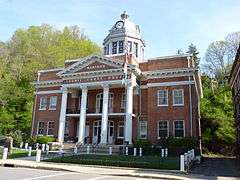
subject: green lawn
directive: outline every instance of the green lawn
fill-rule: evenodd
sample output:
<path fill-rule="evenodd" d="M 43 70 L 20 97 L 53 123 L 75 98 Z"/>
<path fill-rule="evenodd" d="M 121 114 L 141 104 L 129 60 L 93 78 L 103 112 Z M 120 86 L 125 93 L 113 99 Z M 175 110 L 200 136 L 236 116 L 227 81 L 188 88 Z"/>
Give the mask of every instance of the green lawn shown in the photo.
<path fill-rule="evenodd" d="M 146 156 L 140 157 L 136 156 L 136 157 L 132 156 L 114 155 L 108 156 L 110 155 L 75 155 L 73 156 L 66 156 L 45 160 L 46 161 L 50 162 L 65 163 L 84 164 L 93 165 L 112 166 L 127 167 L 146 168 L 161 169 L 165 169 L 178 170 L 179 168 L 179 157 L 172 157 L 162 158 L 158 156 Z"/>
<path fill-rule="evenodd" d="M 28 156 L 28 151 L 27 151 L 20 149 L 13 149 L 12 154 L 10 155 L 8 155 L 8 159 L 12 159 L 21 157 L 25 157 Z M 3 150 L 4 149 L 0 148 L 0 160 L 2 158 Z M 36 153 L 33 149 L 32 154 L 33 157 Z"/>

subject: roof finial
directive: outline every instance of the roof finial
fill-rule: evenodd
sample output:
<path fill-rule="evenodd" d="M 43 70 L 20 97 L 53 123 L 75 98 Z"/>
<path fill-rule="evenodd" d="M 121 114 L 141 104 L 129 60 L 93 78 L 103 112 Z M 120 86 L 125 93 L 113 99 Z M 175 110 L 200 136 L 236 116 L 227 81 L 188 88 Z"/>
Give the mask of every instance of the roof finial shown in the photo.
<path fill-rule="evenodd" d="M 121 15 L 121 19 L 127 19 L 129 16 L 125 10 Z"/>

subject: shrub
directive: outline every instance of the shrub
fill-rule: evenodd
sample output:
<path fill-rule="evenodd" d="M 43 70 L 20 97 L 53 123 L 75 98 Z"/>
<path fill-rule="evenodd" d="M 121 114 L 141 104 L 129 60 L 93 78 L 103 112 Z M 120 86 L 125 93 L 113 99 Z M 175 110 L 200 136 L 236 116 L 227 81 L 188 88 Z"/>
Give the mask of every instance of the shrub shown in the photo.
<path fill-rule="evenodd" d="M 19 130 L 17 130 L 13 132 L 8 135 L 11 136 L 13 139 L 13 146 L 18 147 L 19 147 L 20 144 L 23 140 L 22 136 L 22 132 Z"/>
<path fill-rule="evenodd" d="M 32 146 L 37 143 L 37 137 L 35 136 L 31 137 L 26 141 L 30 144 L 28 145 L 31 145 Z"/>
<path fill-rule="evenodd" d="M 138 148 L 142 147 L 141 148 L 151 147 L 152 144 L 150 143 L 152 142 L 146 139 L 139 139 L 134 142 L 134 147 Z"/>
<path fill-rule="evenodd" d="M 198 148 L 197 147 L 198 141 L 196 139 L 185 137 L 187 138 L 169 138 L 167 146 L 169 150 L 169 154 L 174 155 L 179 155 L 184 153 L 188 151 L 189 150 Z"/>
<path fill-rule="evenodd" d="M 56 138 L 49 136 L 38 136 L 36 142 L 42 144 L 48 144 L 49 142 L 53 142 L 57 139 Z"/>

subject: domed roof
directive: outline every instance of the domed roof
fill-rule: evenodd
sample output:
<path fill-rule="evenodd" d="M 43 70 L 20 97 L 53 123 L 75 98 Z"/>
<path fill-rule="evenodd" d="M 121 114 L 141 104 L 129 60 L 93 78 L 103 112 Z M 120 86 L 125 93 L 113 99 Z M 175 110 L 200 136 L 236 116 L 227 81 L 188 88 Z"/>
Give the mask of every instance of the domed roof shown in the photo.
<path fill-rule="evenodd" d="M 110 37 L 121 36 L 128 36 L 133 37 L 139 39 L 141 39 L 140 33 L 140 29 L 138 25 L 137 25 L 131 21 L 128 14 L 127 14 L 125 10 L 121 15 L 119 20 L 115 23 L 109 31 L 109 33 L 105 39 L 104 38 L 104 42 L 108 40 Z"/>

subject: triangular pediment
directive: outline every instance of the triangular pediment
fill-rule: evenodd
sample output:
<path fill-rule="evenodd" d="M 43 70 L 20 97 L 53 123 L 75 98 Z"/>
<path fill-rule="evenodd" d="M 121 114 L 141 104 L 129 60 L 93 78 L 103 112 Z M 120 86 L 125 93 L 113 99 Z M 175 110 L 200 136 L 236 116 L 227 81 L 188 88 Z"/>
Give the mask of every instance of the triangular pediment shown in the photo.
<path fill-rule="evenodd" d="M 94 55 L 88 57 L 80 59 L 62 71 L 58 73 L 59 75 L 77 73 L 95 71 L 99 71 L 111 69 L 116 69 L 123 68 L 123 62 L 120 62 L 116 60 L 111 59 L 106 57 Z"/>

